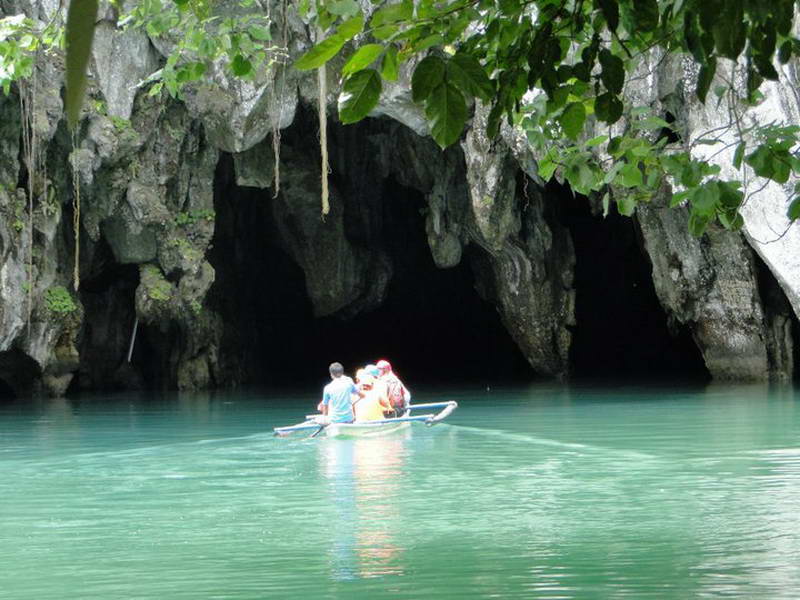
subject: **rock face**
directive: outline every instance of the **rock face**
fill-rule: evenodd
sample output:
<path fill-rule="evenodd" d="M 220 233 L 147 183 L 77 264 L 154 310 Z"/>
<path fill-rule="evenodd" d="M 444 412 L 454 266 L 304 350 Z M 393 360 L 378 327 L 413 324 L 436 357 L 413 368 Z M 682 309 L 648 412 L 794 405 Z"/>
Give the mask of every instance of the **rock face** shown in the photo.
<path fill-rule="evenodd" d="M 740 236 L 713 225 L 700 240 L 687 235 L 688 217 L 686 211 L 670 209 L 665 205 L 640 207 L 637 211 L 637 220 L 643 235 L 645 247 L 653 266 L 653 278 L 659 299 L 672 319 L 689 327 L 710 372 L 718 380 L 759 380 L 767 374 L 778 379 L 791 379 L 793 350 L 791 334 L 791 324 L 785 303 L 783 307 L 765 306 L 759 286 L 758 260 Z"/>
<path fill-rule="evenodd" d="M 328 87 L 331 213 L 320 218 L 318 127 L 312 105 L 317 95 L 316 79 L 277 62 L 251 80 L 235 80 L 219 65 L 213 66 L 209 83 L 187 87 L 181 102 L 164 94 L 151 97 L 135 86 L 163 64 L 172 42 L 120 29 L 104 19 L 97 28 L 88 101 L 74 142 L 64 124 L 60 92 L 63 78 L 61 59 L 54 55 L 40 62 L 36 80 L 0 100 L 0 378 L 19 395 L 40 390 L 59 396 L 76 380 L 81 388 L 126 388 L 150 385 L 195 390 L 244 380 L 234 351 L 221 356 L 222 342 L 247 324 L 227 322 L 206 301 L 218 276 L 208 257 L 215 234 L 240 235 L 241 231 L 217 232 L 216 206 L 224 200 L 217 178 L 228 161 L 240 189 L 263 190 L 265 222 L 237 224 L 264 229 L 252 234 L 281 249 L 301 272 L 314 317 L 352 318 L 382 305 L 394 273 L 393 259 L 382 241 L 386 228 L 384 204 L 388 185 L 410 190 L 424 198 L 424 228 L 431 257 L 438 269 L 452 269 L 466 261 L 473 270 L 477 292 L 494 307 L 534 373 L 561 378 L 570 374 L 570 350 L 575 322 L 575 254 L 571 234 L 537 176 L 535 159 L 519 133 L 505 127 L 499 140 L 490 143 L 484 136 L 486 108 L 475 106 L 472 126 L 460 144 L 442 153 L 431 140 L 421 110 L 410 100 L 409 65 L 385 92 L 372 118 L 347 128 L 335 122 L 341 58 L 327 69 Z M 774 186 L 753 197 L 745 208 L 745 236 L 714 229 L 698 240 L 688 235 L 685 212 L 654 203 L 640 208 L 635 218 L 665 320 L 690 329 L 711 376 L 720 379 L 790 378 L 794 361 L 792 330 L 800 310 L 800 270 L 795 227 L 773 242 L 770 231 L 783 232 L 787 191 Z M 683 64 L 655 59 L 625 92 L 637 102 L 674 113 L 689 139 L 718 124 L 719 114 L 690 101 L 695 75 Z M 273 2 L 274 34 L 287 45 L 290 61 L 314 43 L 297 14 Z M 773 86 L 758 111 L 781 114 L 795 123 L 800 118 L 797 96 Z M 54 15 L 59 3 L 0 0 L 0 15 L 23 12 L 40 20 Z M 20 143 L 23 118 L 31 121 L 34 142 L 46 159 L 29 174 Z M 30 91 L 37 100 L 21 113 L 18 94 Z M 722 151 L 715 159 L 732 178 L 731 156 Z"/>
<path fill-rule="evenodd" d="M 800 290 L 799 270 L 795 253 L 760 243 L 752 236 L 755 230 L 761 235 L 777 221 L 786 225 L 787 194 L 770 184 L 763 194 L 750 197 L 742 210 L 746 223 L 744 235 L 713 226 L 698 240 L 688 233 L 688 211 L 684 208 L 668 209 L 666 205 L 669 189 L 650 205 L 639 205 L 635 217 L 644 241 L 644 248 L 652 264 L 656 292 L 671 321 L 689 326 L 710 374 L 716 379 L 749 381 L 767 378 L 790 379 L 793 374 L 794 354 L 791 327 L 792 318 L 782 293 L 779 302 L 765 302 L 764 295 L 773 295 L 772 282 L 777 279 L 790 303 Z M 653 55 L 627 85 L 625 93 L 638 104 L 652 107 L 657 113 L 673 115 L 683 138 L 688 141 L 705 137 L 711 129 L 720 140 L 718 146 L 696 146 L 693 152 L 706 156 L 721 166 L 723 178 L 739 179 L 741 175 L 732 166 L 734 148 L 720 150 L 734 136 L 733 124 L 726 122 L 728 112 L 699 104 L 694 94 L 697 72 L 691 64 L 675 57 Z M 779 102 L 780 91 L 773 86 L 767 90 L 770 98 L 757 111 L 774 110 L 777 101 L 790 123 L 797 121 L 797 104 L 792 100 Z M 772 275 L 765 285 L 753 249 L 760 255 Z M 626 124 L 620 123 L 614 126 L 620 131 Z M 792 235 L 790 229 L 787 243 L 791 245 Z"/>

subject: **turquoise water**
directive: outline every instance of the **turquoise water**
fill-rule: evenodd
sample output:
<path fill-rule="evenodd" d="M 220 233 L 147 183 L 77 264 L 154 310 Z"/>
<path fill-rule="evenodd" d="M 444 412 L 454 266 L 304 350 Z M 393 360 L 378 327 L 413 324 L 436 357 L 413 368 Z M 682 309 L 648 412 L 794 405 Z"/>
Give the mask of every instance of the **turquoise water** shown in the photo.
<path fill-rule="evenodd" d="M 516 389 L 418 393 L 418 402 L 456 398 L 461 406 L 442 426 L 416 426 L 383 439 L 276 439 L 270 428 L 296 422 L 316 404 L 312 397 L 286 393 L 153 396 L 122 395 L 0 404 L 0 598 L 26 599 L 199 598 L 698 598 L 702 597 L 797 598 L 800 587 L 800 405 L 792 388 L 714 387 L 683 391 L 664 388 L 611 389 L 538 386 Z"/>

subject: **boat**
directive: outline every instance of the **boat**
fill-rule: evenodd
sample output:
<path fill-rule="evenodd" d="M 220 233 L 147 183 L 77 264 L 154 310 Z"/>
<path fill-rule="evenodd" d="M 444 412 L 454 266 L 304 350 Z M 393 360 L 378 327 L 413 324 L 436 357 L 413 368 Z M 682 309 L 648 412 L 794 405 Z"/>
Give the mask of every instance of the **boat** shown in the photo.
<path fill-rule="evenodd" d="M 372 421 L 365 421 L 350 423 L 326 423 L 323 415 L 307 415 L 304 422 L 289 426 L 273 428 L 275 436 L 283 437 L 302 432 L 310 433 L 310 437 L 315 437 L 323 432 L 328 437 L 371 437 L 389 434 L 408 427 L 415 422 L 431 426 L 441 422 L 449 416 L 458 406 L 457 402 L 453 401 L 410 405 L 403 416 Z M 440 409 L 437 413 L 413 414 L 415 410 L 430 410 Z"/>

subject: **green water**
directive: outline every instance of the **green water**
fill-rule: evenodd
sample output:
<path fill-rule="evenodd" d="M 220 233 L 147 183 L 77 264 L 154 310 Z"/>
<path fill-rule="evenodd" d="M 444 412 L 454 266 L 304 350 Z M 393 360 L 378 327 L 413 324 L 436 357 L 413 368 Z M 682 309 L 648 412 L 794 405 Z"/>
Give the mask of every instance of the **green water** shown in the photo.
<path fill-rule="evenodd" d="M 793 390 L 761 387 L 672 390 L 661 388 L 615 389 L 541 387 L 467 392 L 419 392 L 418 402 L 455 398 L 461 406 L 442 426 L 418 426 L 382 439 L 275 439 L 270 428 L 295 422 L 313 407 L 314 399 L 284 394 L 183 395 L 158 398 L 132 395 L 0 404 L 0 599 L 223 598 L 797 598 L 800 590 L 800 406 Z"/>

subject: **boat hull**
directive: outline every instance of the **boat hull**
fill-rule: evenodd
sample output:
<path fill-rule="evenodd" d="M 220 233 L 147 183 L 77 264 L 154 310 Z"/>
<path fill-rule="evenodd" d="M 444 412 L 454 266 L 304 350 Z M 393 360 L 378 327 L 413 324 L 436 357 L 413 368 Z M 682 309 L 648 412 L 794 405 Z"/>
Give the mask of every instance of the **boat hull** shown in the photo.
<path fill-rule="evenodd" d="M 353 437 L 375 437 L 390 434 L 410 427 L 411 422 L 390 423 L 385 424 L 377 423 L 333 423 L 325 428 L 326 437 L 340 438 Z"/>
<path fill-rule="evenodd" d="M 275 436 L 283 437 L 296 433 L 309 433 L 311 437 L 315 437 L 325 429 L 326 437 L 369 437 L 386 435 L 410 426 L 411 422 L 421 422 L 429 426 L 435 425 L 449 416 L 459 405 L 454 401 L 420 404 L 409 406 L 403 417 L 353 423 L 330 423 L 327 417 L 323 415 L 307 415 L 304 422 L 289 426 L 272 428 Z M 437 413 L 432 413 L 420 415 L 412 415 L 413 409 L 435 409 L 442 409 Z"/>

